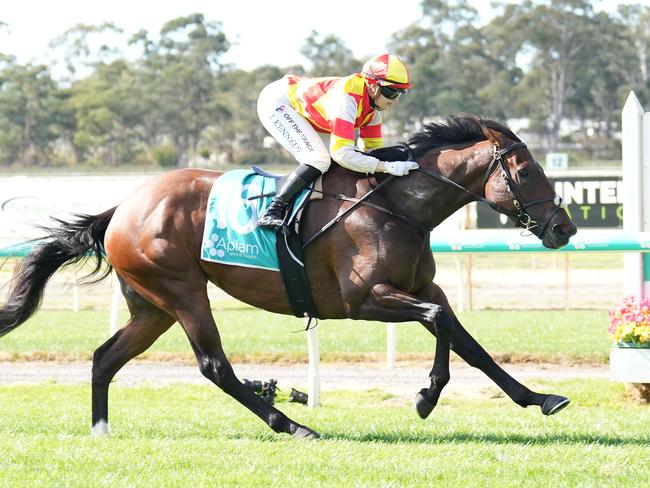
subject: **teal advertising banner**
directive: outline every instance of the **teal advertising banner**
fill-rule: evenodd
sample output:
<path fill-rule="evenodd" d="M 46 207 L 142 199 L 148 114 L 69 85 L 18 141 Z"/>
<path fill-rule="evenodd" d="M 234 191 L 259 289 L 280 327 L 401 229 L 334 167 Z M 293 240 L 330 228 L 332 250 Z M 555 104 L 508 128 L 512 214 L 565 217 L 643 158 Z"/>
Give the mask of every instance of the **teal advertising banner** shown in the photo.
<path fill-rule="evenodd" d="M 512 252 L 575 252 L 631 251 L 650 252 L 650 233 L 639 233 L 620 231 L 590 230 L 579 230 L 565 247 L 558 249 L 549 249 L 544 247 L 541 240 L 534 236 L 519 230 L 468 230 L 452 233 L 438 232 L 434 230 L 430 237 L 430 247 L 433 252 L 438 253 L 456 252 L 473 253 Z"/>
<path fill-rule="evenodd" d="M 260 176 L 249 170 L 234 170 L 225 173 L 216 181 L 211 190 L 207 205 L 205 226 L 202 243 L 202 260 L 225 264 L 279 271 L 279 267 L 276 252 L 276 231 L 258 228 L 256 224 L 258 216 L 262 214 L 268 206 L 276 189 L 276 180 Z M 307 189 L 298 198 L 294 206 L 296 210 L 309 194 Z M 269 195 L 261 198 L 253 198 L 261 195 Z"/>

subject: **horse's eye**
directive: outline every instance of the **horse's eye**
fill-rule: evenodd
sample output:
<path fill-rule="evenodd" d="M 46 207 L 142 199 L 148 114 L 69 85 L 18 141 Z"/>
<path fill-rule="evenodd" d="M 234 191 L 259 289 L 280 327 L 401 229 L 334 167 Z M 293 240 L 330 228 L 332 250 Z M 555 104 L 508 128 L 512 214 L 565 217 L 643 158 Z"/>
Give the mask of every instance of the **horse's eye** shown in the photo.
<path fill-rule="evenodd" d="M 529 177 L 529 173 L 527 168 L 523 168 L 519 170 L 518 173 L 521 179 L 524 180 Z"/>

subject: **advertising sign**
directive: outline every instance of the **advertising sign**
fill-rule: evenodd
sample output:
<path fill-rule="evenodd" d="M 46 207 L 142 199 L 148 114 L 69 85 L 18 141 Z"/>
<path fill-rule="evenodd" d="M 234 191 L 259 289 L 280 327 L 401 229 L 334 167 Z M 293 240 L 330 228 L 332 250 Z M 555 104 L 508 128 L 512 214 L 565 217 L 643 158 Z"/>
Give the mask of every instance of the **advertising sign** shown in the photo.
<path fill-rule="evenodd" d="M 623 218 L 623 209 L 622 178 L 617 176 L 567 176 L 563 177 L 548 178 L 554 186 L 557 194 L 561 196 L 568 206 L 569 215 L 578 228 L 592 227 L 603 228 L 622 228 Z M 477 228 L 506 228 L 514 226 L 505 216 L 498 214 L 486 205 L 477 204 Z"/>

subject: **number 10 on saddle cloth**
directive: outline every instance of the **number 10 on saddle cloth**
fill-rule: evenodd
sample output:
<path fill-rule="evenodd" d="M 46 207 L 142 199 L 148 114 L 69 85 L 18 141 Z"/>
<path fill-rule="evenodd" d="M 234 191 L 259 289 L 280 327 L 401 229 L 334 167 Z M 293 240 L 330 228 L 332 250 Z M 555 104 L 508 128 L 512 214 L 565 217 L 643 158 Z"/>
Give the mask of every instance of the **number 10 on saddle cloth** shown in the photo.
<path fill-rule="evenodd" d="M 276 233 L 271 230 L 256 227 L 257 219 L 269 205 L 276 190 L 277 180 L 259 175 L 249 170 L 234 170 L 225 173 L 217 179 L 211 190 L 207 204 L 205 224 L 201 249 L 201 256 L 203 260 L 224 264 L 280 271 L 276 250 Z M 294 202 L 292 213 L 297 212 L 309 194 L 309 190 L 304 190 Z M 253 198 L 261 195 L 269 195 L 259 198 Z"/>

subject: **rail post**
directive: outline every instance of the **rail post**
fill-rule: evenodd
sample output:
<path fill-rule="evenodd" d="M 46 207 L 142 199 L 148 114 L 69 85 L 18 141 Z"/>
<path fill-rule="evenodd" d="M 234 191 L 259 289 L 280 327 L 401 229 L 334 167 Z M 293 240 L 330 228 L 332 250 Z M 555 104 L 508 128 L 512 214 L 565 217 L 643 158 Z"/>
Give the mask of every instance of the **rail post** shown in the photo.
<path fill-rule="evenodd" d="M 644 125 L 650 125 L 644 115 L 644 111 L 633 90 L 629 95 L 622 111 L 622 127 L 623 207 L 624 211 L 623 226 L 625 231 L 632 232 L 641 232 L 643 228 L 643 200 L 643 162 L 649 157 L 650 145 L 644 150 L 643 138 L 645 130 L 643 129 Z M 626 252 L 624 256 L 624 295 L 635 295 L 640 297 L 644 295 L 643 271 L 645 258 L 639 253 Z"/>

